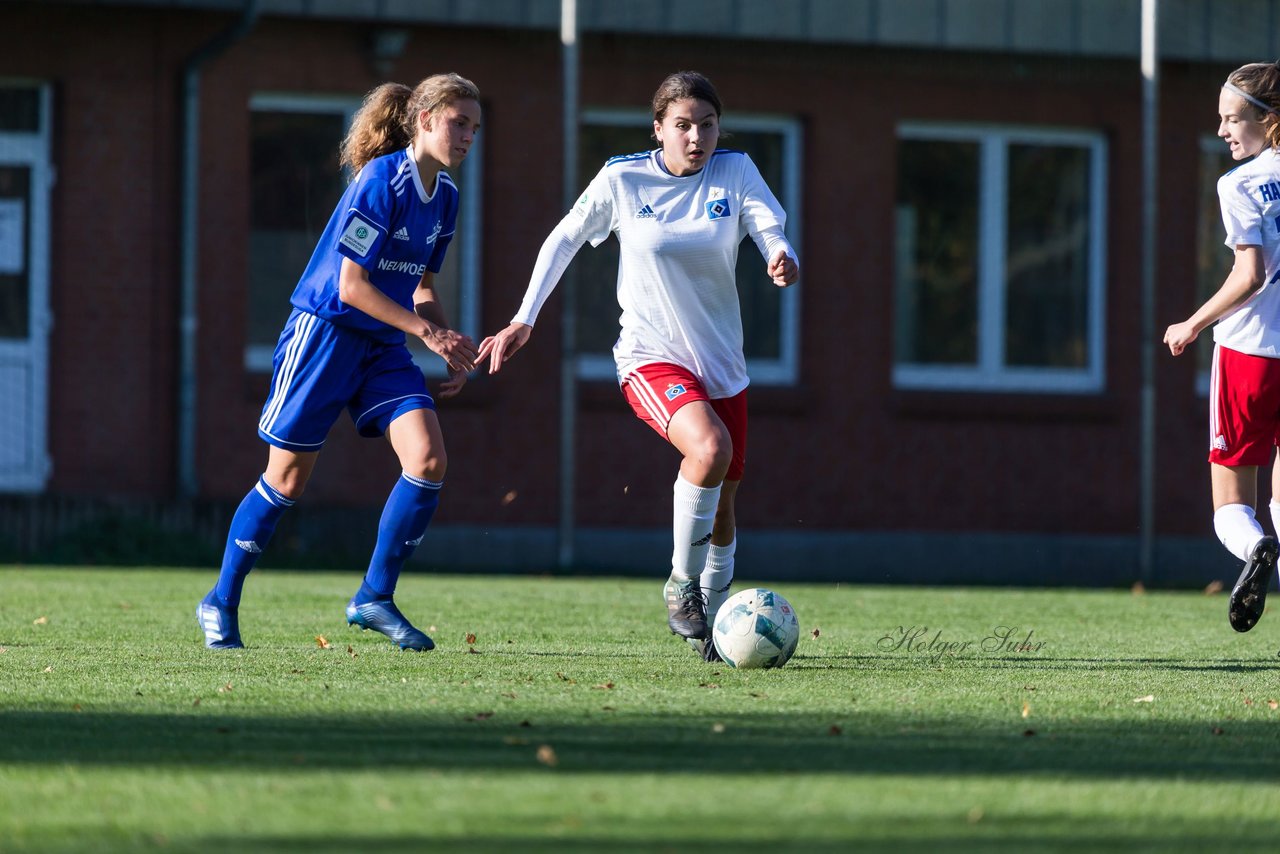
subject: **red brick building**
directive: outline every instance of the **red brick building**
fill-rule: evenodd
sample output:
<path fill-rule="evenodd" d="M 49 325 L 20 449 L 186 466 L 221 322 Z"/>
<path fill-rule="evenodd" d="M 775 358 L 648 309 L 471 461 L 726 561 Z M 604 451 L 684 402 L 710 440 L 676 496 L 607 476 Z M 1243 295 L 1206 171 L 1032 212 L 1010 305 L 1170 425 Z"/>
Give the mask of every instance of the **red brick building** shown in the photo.
<path fill-rule="evenodd" d="M 581 2 L 582 187 L 605 156 L 646 146 L 646 103 L 666 72 L 693 67 L 712 76 L 726 101 L 727 144 L 750 149 L 788 209 L 803 265 L 803 283 L 781 301 L 764 278 L 743 272 L 753 373 L 749 470 L 740 495 L 740 573 L 880 580 L 982 580 L 1061 584 L 1127 581 L 1136 577 L 1141 509 L 1142 129 L 1138 0 L 1117 3 L 708 1 L 677 22 L 618 4 Z M 3 340 L 16 347 L 0 378 L 13 405 L 0 424 L 9 452 L 0 467 L 9 515 L 49 501 L 234 505 L 266 460 L 255 426 L 269 379 L 269 346 L 287 310 L 288 291 L 329 211 L 344 118 L 374 84 L 456 69 L 483 91 L 482 145 L 457 177 L 469 205 L 450 253 L 457 324 L 479 336 L 500 329 L 517 306 L 542 239 L 563 213 L 561 58 L 556 0 L 457 4 L 140 0 L 136 2 L 0 2 L 0 284 L 28 292 L 9 302 Z M 560 505 L 560 292 L 544 312 L 530 347 L 495 380 L 477 373 L 460 398 L 440 405 L 451 465 L 426 562 L 438 566 L 554 566 Z M 1227 261 L 1211 187 L 1224 161 L 1213 140 L 1217 89 L 1231 67 L 1277 55 L 1273 28 L 1223 30 L 1233 19 L 1190 1 L 1162 4 L 1157 329 L 1188 315 Z M 611 256 L 586 248 L 574 264 L 585 356 L 578 372 L 574 560 L 582 565 L 630 571 L 666 561 L 670 490 L 678 457 L 630 415 L 598 353 L 610 342 Z M 1234 563 L 1211 539 L 1201 362 L 1158 355 L 1154 582 L 1224 577 Z M 316 547 L 341 524 L 365 538 L 397 469 L 392 453 L 339 424 L 290 529 Z M 183 207 L 184 163 L 195 163 L 197 205 Z M 199 118 L 195 147 L 184 138 L 185 105 Z"/>

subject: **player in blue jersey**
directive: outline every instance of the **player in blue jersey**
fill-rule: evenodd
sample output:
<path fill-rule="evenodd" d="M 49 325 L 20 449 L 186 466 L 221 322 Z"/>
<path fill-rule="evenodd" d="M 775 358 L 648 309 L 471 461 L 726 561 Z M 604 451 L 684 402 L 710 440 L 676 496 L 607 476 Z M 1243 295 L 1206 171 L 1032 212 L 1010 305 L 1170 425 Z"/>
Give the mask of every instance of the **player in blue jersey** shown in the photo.
<path fill-rule="evenodd" d="M 1223 545 L 1245 563 L 1227 603 L 1229 622 L 1236 631 L 1247 632 L 1259 621 L 1280 551 L 1275 537 L 1266 534 L 1256 517 L 1258 467 L 1270 461 L 1274 446 L 1280 443 L 1280 232 L 1280 63 L 1250 63 L 1231 73 L 1219 92 L 1219 135 L 1229 146 L 1233 159 L 1243 162 L 1218 180 L 1217 187 L 1228 246 L 1236 253 L 1233 268 L 1221 287 L 1188 320 L 1169 326 L 1163 339 L 1176 357 L 1213 323 L 1214 352 L 1210 388 L 1209 454 L 1215 531 Z M 1273 467 L 1270 509 L 1275 528 L 1280 529 L 1280 466 Z"/>
<path fill-rule="evenodd" d="M 421 540 L 436 508 L 446 468 L 446 453 L 434 403 L 405 343 L 407 333 L 418 338 L 448 364 L 449 377 L 438 390 L 443 399 L 459 393 L 478 355 L 472 339 L 449 328 L 432 284 L 455 230 L 459 193 L 445 170 L 461 165 L 480 127 L 479 91 L 472 82 L 453 73 L 427 77 L 414 88 L 389 82 L 373 90 L 365 99 L 342 146 L 342 161 L 355 176 L 336 208 L 291 298 L 293 309 L 277 344 L 269 394 L 257 430 L 269 446 L 267 467 L 232 518 L 218 582 L 196 609 L 209 648 L 242 648 L 237 615 L 243 584 L 283 513 L 301 497 L 328 432 L 345 407 L 363 437 L 386 436 L 403 468 L 381 515 L 376 545 L 364 580 L 346 608 L 347 623 L 382 632 L 403 649 L 430 650 L 435 644 L 401 614 L 392 600 L 401 567 Z"/>
<path fill-rule="evenodd" d="M 671 574 L 663 589 L 669 627 L 710 660 L 718 660 L 709 629 L 733 579 L 736 543 L 735 497 L 745 469 L 747 438 L 747 375 L 735 271 L 739 246 L 749 235 L 767 263 L 766 272 L 775 285 L 785 288 L 799 279 L 798 257 L 784 234 L 786 215 L 747 154 L 719 147 L 721 101 L 711 81 L 697 72 L 678 72 L 665 78 L 652 99 L 653 133 L 659 149 L 610 159 L 572 209 L 544 241 L 521 306 L 508 327 L 481 343 L 493 373 L 529 340 L 538 312 L 583 243 L 598 244 L 615 232 L 622 250 L 616 288 L 622 330 L 613 350 L 621 389 L 636 415 L 684 456 L 673 489 L 673 546 Z"/>

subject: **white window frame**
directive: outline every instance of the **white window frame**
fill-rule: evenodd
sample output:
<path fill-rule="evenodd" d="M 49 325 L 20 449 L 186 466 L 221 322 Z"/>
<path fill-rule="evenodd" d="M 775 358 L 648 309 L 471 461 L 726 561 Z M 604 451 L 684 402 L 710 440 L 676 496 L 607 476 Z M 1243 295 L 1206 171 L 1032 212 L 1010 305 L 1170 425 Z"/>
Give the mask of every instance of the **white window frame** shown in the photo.
<path fill-rule="evenodd" d="M 802 126 L 798 119 L 785 116 L 734 112 L 730 123 L 732 131 L 776 133 L 782 137 L 782 164 L 784 187 L 779 200 L 787 214 L 786 234 L 790 243 L 802 254 Z M 746 368 L 754 385 L 795 385 L 799 375 L 800 289 L 802 282 L 781 290 L 779 305 L 779 356 L 774 359 L 747 358 Z M 621 108 L 584 108 L 581 113 L 581 125 L 621 126 L 648 129 L 652 124 L 652 115 L 644 110 Z M 611 355 L 579 353 L 576 357 L 577 377 L 586 380 L 617 380 L 616 365 Z M 583 185 L 593 176 L 579 176 Z M 732 136 L 724 143 L 732 148 Z M 749 251 L 756 251 L 754 243 L 750 243 Z M 760 286 L 773 285 L 763 280 Z"/>
<path fill-rule="evenodd" d="M 978 306 L 978 357 L 976 365 L 940 365 L 894 362 L 892 377 L 895 388 L 910 390 L 980 391 L 1087 394 L 1105 389 L 1105 282 L 1107 189 L 1107 145 L 1103 133 L 1086 130 L 908 122 L 899 125 L 898 140 L 975 143 L 979 145 Z M 1016 144 L 1071 146 L 1087 149 L 1090 156 L 1089 257 L 1087 261 L 1087 313 L 1086 326 L 1088 361 L 1084 368 L 1050 368 L 1008 367 L 1005 363 L 1005 282 L 1007 166 L 1009 146 Z"/>
<path fill-rule="evenodd" d="M 48 441 L 49 356 L 53 319 L 51 305 L 51 195 L 58 174 L 52 158 L 53 110 L 52 85 L 46 81 L 21 78 L 0 78 L 0 86 L 32 89 L 38 93 L 39 107 L 38 129 L 33 131 L 0 131 L 0 142 L 6 163 L 30 168 L 30 232 L 22 251 L 31 253 L 26 258 L 29 278 L 28 335 L 26 340 L 0 341 L 0 368 L 25 371 L 28 380 L 26 397 L 17 407 L 10 402 L 9 409 L 18 409 L 26 424 L 26 440 L 22 455 L 26 464 L 0 470 L 0 492 L 36 494 L 44 490 L 52 470 Z"/>
<path fill-rule="evenodd" d="M 466 165 L 470 190 L 459 195 L 459 229 L 450 245 L 450 251 L 461 251 L 458 259 L 460 306 L 446 306 L 454 329 L 480 340 L 480 303 L 481 257 L 479 246 L 482 221 L 483 155 L 482 137 L 477 134 L 468 155 Z M 349 128 L 352 119 L 362 102 L 361 96 L 331 95 L 316 95 L 276 92 L 258 92 L 250 97 L 250 110 L 281 112 L 326 113 L 341 114 L 344 118 L 344 128 Z M 245 351 L 245 368 L 252 372 L 271 373 L 274 345 L 248 344 Z M 443 361 L 432 354 L 415 353 L 414 360 L 427 376 L 434 378 L 448 377 L 447 368 Z"/>

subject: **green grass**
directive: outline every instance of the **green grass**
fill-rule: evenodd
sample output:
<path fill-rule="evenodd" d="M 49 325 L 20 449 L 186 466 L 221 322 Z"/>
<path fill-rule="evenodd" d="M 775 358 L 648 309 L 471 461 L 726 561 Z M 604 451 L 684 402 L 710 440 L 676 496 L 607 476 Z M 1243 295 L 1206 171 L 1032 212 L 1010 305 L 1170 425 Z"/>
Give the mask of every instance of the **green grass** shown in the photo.
<path fill-rule="evenodd" d="M 1280 619 L 1272 614 L 1246 636 L 1227 627 L 1224 596 L 1181 593 L 894 588 L 777 584 L 797 609 L 804 632 L 796 657 L 781 671 L 741 671 L 702 663 L 665 628 L 659 581 L 409 575 L 396 599 L 439 643 L 431 654 L 402 654 L 379 636 L 346 629 L 341 610 L 358 577 L 260 570 L 249 581 L 241 614 L 246 651 L 203 650 L 192 613 L 213 572 L 0 568 L 0 850 L 177 850 L 679 851 L 713 845 L 737 851 L 1189 851 L 1270 846 L 1280 824 L 1280 678 Z M 1027 650 L 983 648 L 1000 625 L 1033 646 Z M 910 651 L 893 643 L 910 627 L 926 628 Z"/>

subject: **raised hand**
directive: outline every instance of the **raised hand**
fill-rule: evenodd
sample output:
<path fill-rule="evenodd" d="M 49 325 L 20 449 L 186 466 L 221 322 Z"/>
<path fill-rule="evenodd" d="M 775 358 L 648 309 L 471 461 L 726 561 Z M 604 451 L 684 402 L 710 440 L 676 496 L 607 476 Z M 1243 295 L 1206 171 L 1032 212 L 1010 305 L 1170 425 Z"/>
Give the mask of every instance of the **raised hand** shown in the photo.
<path fill-rule="evenodd" d="M 501 368 L 502 364 L 518 351 L 531 338 L 532 326 L 514 322 L 494 336 L 487 337 L 481 343 L 476 362 L 489 358 L 489 374 L 496 374 Z"/>

